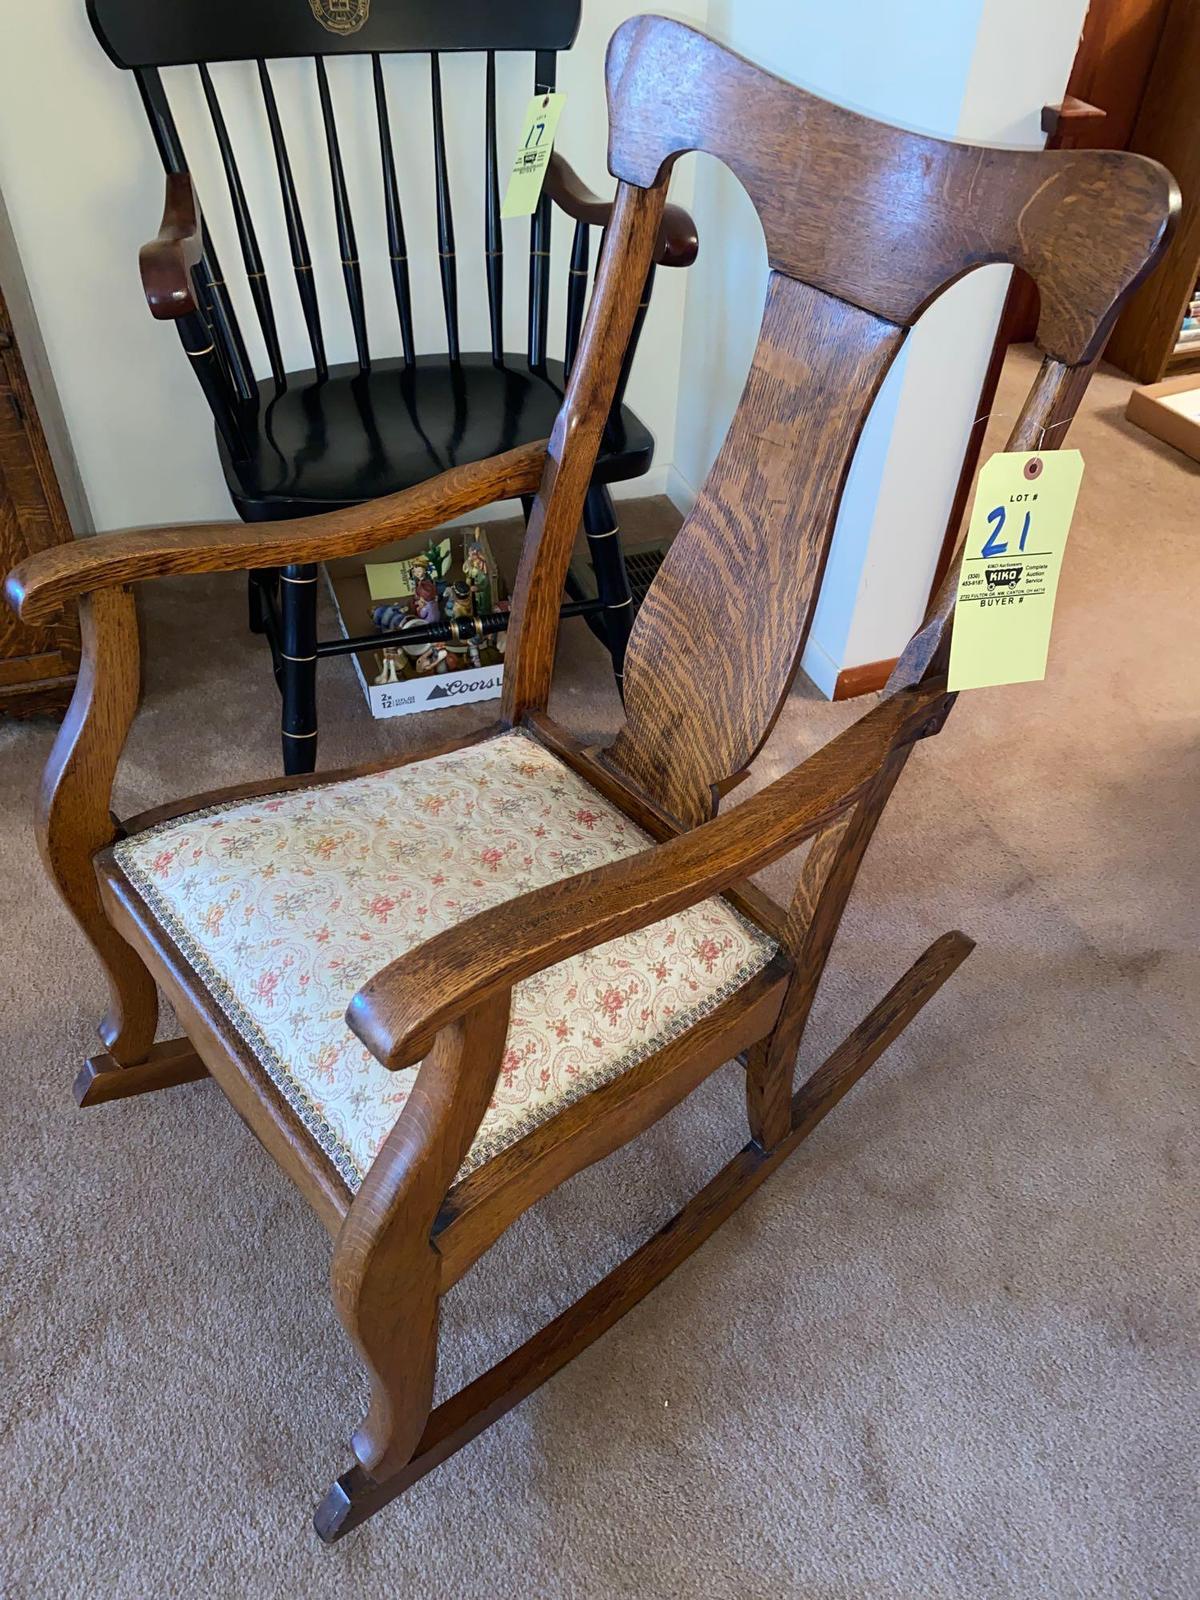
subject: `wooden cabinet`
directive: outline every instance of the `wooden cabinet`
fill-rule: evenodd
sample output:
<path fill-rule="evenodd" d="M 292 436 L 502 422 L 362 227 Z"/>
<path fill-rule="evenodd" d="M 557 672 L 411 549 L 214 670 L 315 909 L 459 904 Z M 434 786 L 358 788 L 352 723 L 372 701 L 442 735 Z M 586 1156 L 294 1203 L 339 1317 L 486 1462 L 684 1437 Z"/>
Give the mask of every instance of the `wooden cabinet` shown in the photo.
<path fill-rule="evenodd" d="M 0 577 L 27 555 L 70 539 L 74 536 L 0 285 Z M 63 709 L 71 697 L 79 661 L 78 622 L 73 611 L 50 624 L 32 628 L 19 622 L 6 605 L 0 604 L 0 712 L 15 716 Z"/>
<path fill-rule="evenodd" d="M 1195 307 L 1200 276 L 1200 9 L 1195 0 L 1172 0 L 1128 148 L 1158 159 L 1172 172 L 1181 188 L 1183 204 L 1179 227 L 1164 259 L 1129 299 L 1118 321 L 1107 351 L 1107 358 L 1142 383 L 1155 383 L 1165 376 L 1200 371 L 1200 306 Z"/>

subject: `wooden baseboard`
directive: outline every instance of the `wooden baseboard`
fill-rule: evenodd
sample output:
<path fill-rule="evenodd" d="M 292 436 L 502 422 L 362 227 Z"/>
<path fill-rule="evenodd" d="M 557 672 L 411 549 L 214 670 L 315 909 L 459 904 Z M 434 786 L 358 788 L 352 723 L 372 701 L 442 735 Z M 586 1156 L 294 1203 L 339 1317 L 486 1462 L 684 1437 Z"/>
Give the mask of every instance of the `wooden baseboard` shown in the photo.
<path fill-rule="evenodd" d="M 898 658 L 891 658 L 840 670 L 837 678 L 832 699 L 839 701 L 878 691 L 883 688 L 896 664 Z"/>

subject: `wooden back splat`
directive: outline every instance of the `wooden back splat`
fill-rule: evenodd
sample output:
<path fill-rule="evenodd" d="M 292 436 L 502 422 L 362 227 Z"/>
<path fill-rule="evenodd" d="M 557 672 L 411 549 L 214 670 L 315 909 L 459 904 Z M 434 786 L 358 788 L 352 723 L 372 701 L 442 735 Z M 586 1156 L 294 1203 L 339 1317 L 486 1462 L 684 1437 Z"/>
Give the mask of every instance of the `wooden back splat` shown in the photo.
<path fill-rule="evenodd" d="M 504 696 L 509 721 L 546 707 L 561 589 L 588 479 L 636 312 L 632 288 L 648 265 L 647 233 L 661 214 L 672 164 L 685 151 L 704 150 L 734 170 L 759 211 L 772 270 L 763 324 L 745 388 L 722 450 L 642 605 L 625 658 L 626 723 L 605 758 L 683 823 L 700 823 L 766 738 L 794 673 L 814 609 L 849 463 L 871 403 L 908 327 L 946 286 L 988 261 L 1020 264 L 1041 290 L 1040 343 L 1060 375 L 1095 362 L 1121 299 L 1148 269 L 1179 205 L 1177 189 L 1159 164 L 1122 153 L 1009 151 L 951 143 L 878 123 L 774 78 L 682 24 L 643 16 L 621 26 L 610 43 L 607 70 L 610 122 L 609 165 L 621 184 L 578 361 L 553 437 L 516 589 Z"/>
<path fill-rule="evenodd" d="M 607 756 L 681 821 L 695 825 L 715 812 L 713 789 L 748 765 L 770 730 L 793 675 L 810 623 L 848 467 L 874 395 L 903 338 L 903 330 L 792 278 L 772 273 L 760 337 L 740 404 L 704 490 L 665 559 L 634 624 L 625 660 L 626 723 Z"/>

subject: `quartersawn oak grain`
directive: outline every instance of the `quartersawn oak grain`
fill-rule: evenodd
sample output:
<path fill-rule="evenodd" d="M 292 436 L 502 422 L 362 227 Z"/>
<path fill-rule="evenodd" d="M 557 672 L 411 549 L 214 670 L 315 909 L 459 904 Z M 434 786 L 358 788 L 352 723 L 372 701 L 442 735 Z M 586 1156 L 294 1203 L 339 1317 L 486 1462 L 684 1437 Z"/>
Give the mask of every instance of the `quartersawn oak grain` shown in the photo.
<path fill-rule="evenodd" d="M 666 557 L 633 627 L 625 662 L 626 723 L 608 753 L 610 760 L 675 815 L 694 825 L 713 813 L 713 789 L 750 763 L 770 731 L 798 664 L 810 624 L 847 472 L 871 402 L 902 342 L 903 330 L 793 279 L 772 273 L 760 335 L 739 406 L 701 495 Z"/>
<path fill-rule="evenodd" d="M 334 1541 L 401 1493 L 583 1350 L 678 1265 L 778 1167 L 927 1002 L 972 949 L 961 932 L 938 938 L 797 1092 L 792 1084 L 809 1014 L 864 853 L 917 742 L 940 733 L 955 701 L 943 676 L 953 618 L 953 571 L 899 661 L 882 702 L 818 753 L 744 802 L 722 810 L 777 716 L 816 604 L 833 522 L 859 428 L 908 324 L 945 284 L 984 260 L 1013 260 L 1039 279 L 1046 358 L 1013 433 L 1013 449 L 1059 448 L 1122 296 L 1150 264 L 1170 228 L 1176 196 L 1163 170 L 1132 156 L 991 151 L 933 141 L 868 121 L 774 79 L 680 24 L 641 17 L 617 31 L 608 61 L 612 167 L 619 181 L 590 310 L 550 442 L 459 470 L 384 502 L 276 528 L 165 529 L 113 535 L 33 558 L 8 579 L 9 600 L 35 621 L 82 599 L 85 669 L 49 769 L 40 830 L 48 867 L 110 977 L 109 1053 L 88 1076 L 88 1098 L 116 1098 L 209 1072 L 333 1234 L 334 1303 L 369 1377 L 370 1406 L 351 1443 L 357 1464 L 333 1485 L 316 1515 L 319 1536 Z M 522 726 L 648 831 L 645 851 L 505 903 L 427 941 L 375 976 L 352 1001 L 347 1020 L 386 1068 L 424 1060 L 404 1109 L 357 1194 L 338 1177 L 112 857 L 111 781 L 137 700 L 137 643 L 130 583 L 164 574 L 320 561 L 536 488 L 511 614 L 501 727 Z M 592 473 L 655 259 L 670 228 L 665 191 L 675 156 L 694 147 L 726 159 L 747 186 L 765 225 L 773 269 L 759 346 L 726 443 L 647 600 L 629 643 L 626 724 L 608 750 L 585 749 L 547 715 L 563 584 Z M 440 1297 L 523 1211 L 576 1171 L 644 1130 L 732 1054 L 745 1060 L 749 1143 L 663 1230 L 530 1341 L 433 1410 Z M 770 965 L 686 1033 L 456 1183 L 501 1071 L 513 985 L 552 964 L 716 894 L 724 893 L 778 942 Z M 790 907 L 782 909 L 746 878 L 806 839 L 811 842 Z M 154 974 L 191 1042 L 154 1047 Z M 577 210 L 594 203 L 559 167 L 559 189 Z"/>

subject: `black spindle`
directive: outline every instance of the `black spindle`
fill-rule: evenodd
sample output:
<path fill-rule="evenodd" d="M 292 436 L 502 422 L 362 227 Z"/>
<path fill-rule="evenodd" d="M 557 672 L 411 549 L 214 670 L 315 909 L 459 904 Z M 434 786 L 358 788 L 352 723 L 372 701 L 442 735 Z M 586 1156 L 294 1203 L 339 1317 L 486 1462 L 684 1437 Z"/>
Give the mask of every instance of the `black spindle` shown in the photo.
<path fill-rule="evenodd" d="M 564 375 L 569 375 L 574 363 L 579 344 L 587 295 L 589 255 L 589 226 L 581 221 L 576 224 L 573 238 L 568 281 L 564 354 Z"/>
<path fill-rule="evenodd" d="M 273 87 L 265 61 L 260 59 L 257 64 L 261 88 L 275 156 L 290 252 L 300 301 L 310 341 L 316 375 L 319 380 L 327 378 L 328 370 L 319 313 L 318 300 L 309 250 L 297 193 Z"/>
<path fill-rule="evenodd" d="M 623 403 L 625 391 L 650 301 L 656 268 L 652 265 L 649 269 L 619 374 L 611 410 L 614 415 Z"/>
<path fill-rule="evenodd" d="M 235 156 L 217 96 L 206 64 L 200 63 L 198 68 L 226 177 L 246 274 L 263 336 L 274 382 L 279 387 L 286 387 L 286 379 L 266 274 Z"/>
<path fill-rule="evenodd" d="M 203 257 L 192 271 L 202 309 L 213 334 L 215 350 L 238 398 L 247 402 L 256 395 L 247 353 L 207 224 L 201 216 Z M 134 69 L 137 84 L 165 170 L 169 172 L 187 172 L 187 162 L 161 79 L 156 69 Z"/>
<path fill-rule="evenodd" d="M 410 284 L 406 244 L 387 105 L 386 90 L 380 55 L 373 54 L 373 76 L 381 154 L 390 261 L 405 361 L 410 367 L 415 361 Z"/>
<path fill-rule="evenodd" d="M 370 364 L 360 266 L 357 257 L 357 248 L 328 81 L 323 58 L 317 55 L 315 62 L 320 100 L 328 153 L 338 239 L 349 308 L 360 370 L 369 371 Z"/>
<path fill-rule="evenodd" d="M 197 311 L 176 319 L 176 327 L 183 347 L 190 359 L 203 392 L 213 414 L 219 432 L 233 460 L 239 460 L 245 453 L 246 447 L 237 415 L 229 403 L 226 373 L 219 360 L 212 328 L 201 312 Z"/>
<path fill-rule="evenodd" d="M 549 299 L 550 263 L 551 204 L 548 196 L 543 193 L 532 218 L 530 240 L 530 274 L 528 340 L 529 366 L 537 371 L 545 368 L 546 354 Z M 556 80 L 556 59 L 553 52 L 539 51 L 535 53 L 535 94 L 554 92 Z"/>
<path fill-rule="evenodd" d="M 441 279 L 446 322 L 448 354 L 451 362 L 457 363 L 460 356 L 455 248 L 452 212 L 447 168 L 439 56 L 435 51 L 430 56 L 434 143 L 438 243 Z"/>
<path fill-rule="evenodd" d="M 489 50 L 486 61 L 485 160 L 485 238 L 486 266 L 492 358 L 495 365 L 502 365 L 504 356 L 503 333 L 503 257 L 500 221 L 500 196 L 497 152 L 495 54 Z"/>

